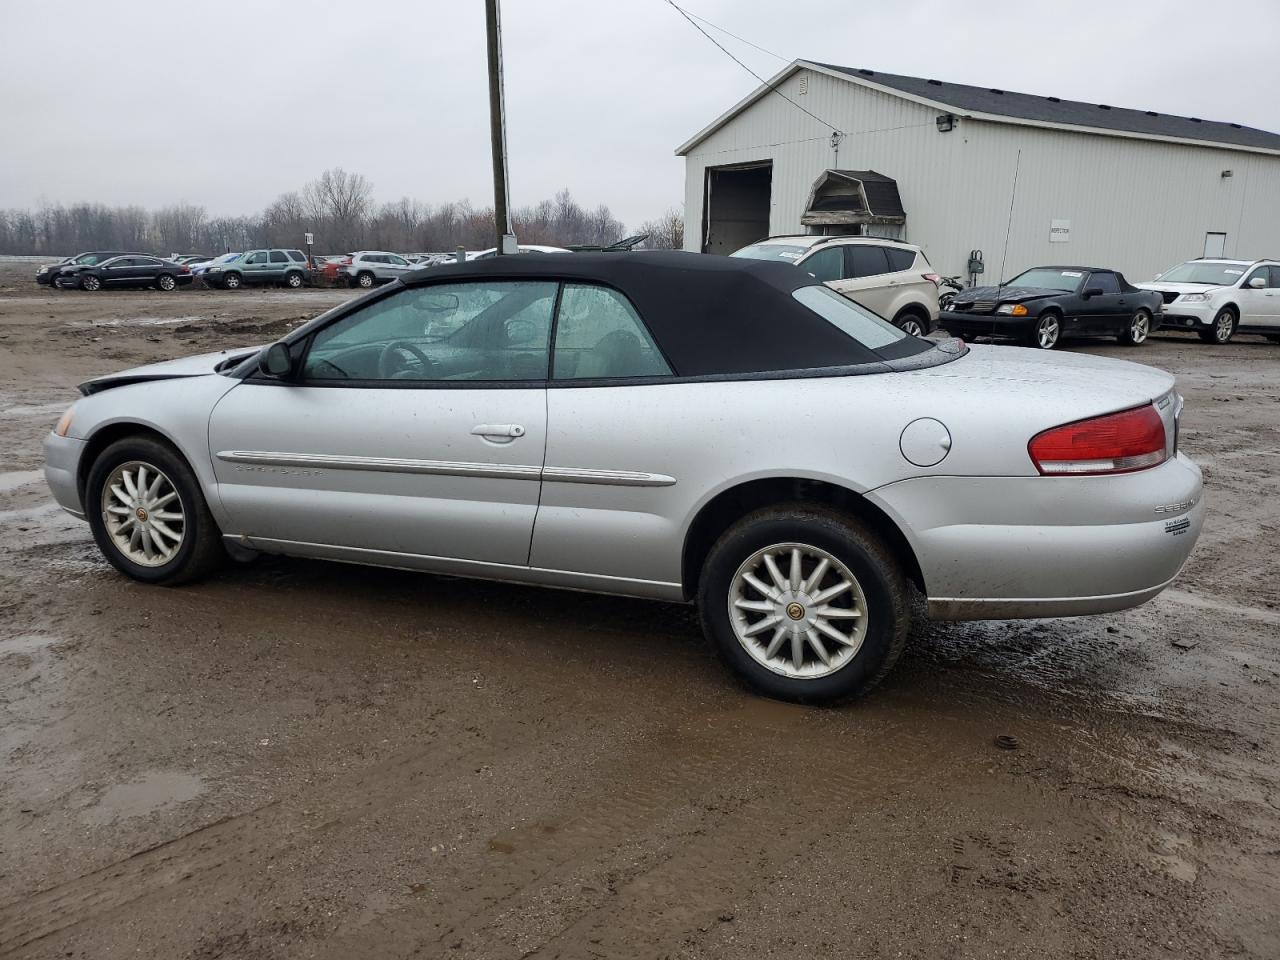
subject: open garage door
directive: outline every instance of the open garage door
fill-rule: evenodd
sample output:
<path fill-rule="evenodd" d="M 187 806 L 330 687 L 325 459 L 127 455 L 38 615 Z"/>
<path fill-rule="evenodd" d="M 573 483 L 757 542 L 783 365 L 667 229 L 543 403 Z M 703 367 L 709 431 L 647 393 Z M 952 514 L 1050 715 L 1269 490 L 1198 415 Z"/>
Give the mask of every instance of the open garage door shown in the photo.
<path fill-rule="evenodd" d="M 702 252 L 727 255 L 768 235 L 771 201 L 772 161 L 707 168 L 704 198 Z"/>

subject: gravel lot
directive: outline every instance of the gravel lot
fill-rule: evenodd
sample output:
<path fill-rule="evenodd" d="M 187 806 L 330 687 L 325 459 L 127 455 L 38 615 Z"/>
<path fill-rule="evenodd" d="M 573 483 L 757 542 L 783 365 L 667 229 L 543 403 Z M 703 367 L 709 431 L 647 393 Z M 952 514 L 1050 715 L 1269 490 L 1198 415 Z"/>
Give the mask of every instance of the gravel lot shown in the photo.
<path fill-rule="evenodd" d="M 350 294 L 334 290 L 83 294 L 37 290 L 29 263 L 0 266 L 0 957 L 729 957 L 1280 957 L 1280 549 L 1280 346 L 1250 337 L 1219 349 L 1167 334 L 1134 351 L 1106 341 L 1068 347 L 1168 368 L 1187 398 L 1182 447 L 1205 468 L 1211 508 L 1201 541 L 1176 588 L 1133 612 L 1083 619 L 919 625 L 896 673 L 865 703 L 832 711 L 779 705 L 743 694 L 704 644 L 689 608 L 270 557 L 184 589 L 145 588 L 122 579 L 99 556 L 86 526 L 56 509 L 42 484 L 40 442 L 85 377 L 172 356 L 266 341 Z M 997 749 L 996 736 L 1016 736 L 1018 750 Z"/>

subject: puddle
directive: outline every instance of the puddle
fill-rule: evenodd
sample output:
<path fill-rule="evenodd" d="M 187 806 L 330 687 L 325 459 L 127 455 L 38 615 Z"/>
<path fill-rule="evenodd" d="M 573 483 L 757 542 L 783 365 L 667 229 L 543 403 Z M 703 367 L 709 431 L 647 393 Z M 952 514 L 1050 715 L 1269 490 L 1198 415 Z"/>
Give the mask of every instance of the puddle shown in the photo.
<path fill-rule="evenodd" d="M 192 315 L 179 317 L 143 317 L 117 318 L 89 321 L 72 321 L 67 326 L 80 327 L 146 327 L 169 326 L 192 322 L 206 322 L 206 317 Z"/>
<path fill-rule="evenodd" d="M 12 638 L 0 641 L 0 658 L 16 654 L 26 654 L 33 653 L 62 641 L 58 637 L 40 634 L 24 634 Z"/>
<path fill-rule="evenodd" d="M 28 471 L 17 471 L 0 473 L 0 493 L 7 493 L 35 483 L 43 478 L 43 470 L 32 470 Z"/>
<path fill-rule="evenodd" d="M 93 806 L 84 811 L 85 818 L 96 824 L 109 824 L 118 820 L 142 816 L 189 801 L 202 793 L 205 788 L 204 780 L 195 775 L 173 771 L 153 771 L 134 781 L 110 787 Z"/>
<path fill-rule="evenodd" d="M 17 405 L 0 410 L 0 417 L 20 417 L 44 415 L 63 412 L 71 403 L 70 399 L 45 404 L 27 405 Z"/>

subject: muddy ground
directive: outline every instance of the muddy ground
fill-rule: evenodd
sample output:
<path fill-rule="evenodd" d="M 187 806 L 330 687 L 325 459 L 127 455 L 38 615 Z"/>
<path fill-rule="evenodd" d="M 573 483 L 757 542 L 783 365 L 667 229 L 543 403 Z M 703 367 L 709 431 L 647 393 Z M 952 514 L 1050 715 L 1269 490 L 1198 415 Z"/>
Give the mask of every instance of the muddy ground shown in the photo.
<path fill-rule="evenodd" d="M 1211 507 L 1202 539 L 1177 586 L 1135 611 L 1083 619 L 919 625 L 900 667 L 868 701 L 836 710 L 783 706 L 744 694 L 711 655 L 688 608 L 313 562 L 266 559 L 184 589 L 147 588 L 122 579 L 99 556 L 84 525 L 55 508 L 40 479 L 40 442 L 84 378 L 142 362 L 266 340 L 350 294 L 343 291 L 39 293 L 26 266 L 0 268 L 0 956 L 113 958 L 688 957 L 1110 958 L 1280 956 L 1280 508 L 1280 347 L 1248 337 L 1221 349 L 1162 334 L 1137 351 L 1106 343 L 1070 347 L 1170 369 L 1187 399 L 1182 447 L 1205 467 Z M 1016 736 L 1019 750 L 997 749 L 996 736 Z"/>

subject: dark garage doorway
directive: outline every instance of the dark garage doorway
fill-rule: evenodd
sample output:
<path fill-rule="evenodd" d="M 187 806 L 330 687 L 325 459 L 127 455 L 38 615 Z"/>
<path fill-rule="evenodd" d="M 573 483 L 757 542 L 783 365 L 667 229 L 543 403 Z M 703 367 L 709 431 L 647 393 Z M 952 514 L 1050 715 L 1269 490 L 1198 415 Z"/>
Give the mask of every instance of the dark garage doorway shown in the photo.
<path fill-rule="evenodd" d="M 727 255 L 769 234 L 771 199 L 772 161 L 707 168 L 704 197 L 702 252 Z"/>

